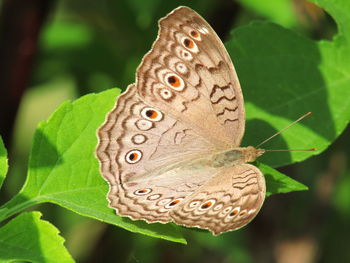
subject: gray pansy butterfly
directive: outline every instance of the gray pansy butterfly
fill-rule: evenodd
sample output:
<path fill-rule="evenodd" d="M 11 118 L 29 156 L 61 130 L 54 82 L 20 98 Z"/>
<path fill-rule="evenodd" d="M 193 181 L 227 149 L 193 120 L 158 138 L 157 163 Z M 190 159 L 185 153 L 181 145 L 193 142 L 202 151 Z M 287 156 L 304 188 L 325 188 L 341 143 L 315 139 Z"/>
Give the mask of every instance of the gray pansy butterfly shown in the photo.
<path fill-rule="evenodd" d="M 97 152 L 103 176 L 111 186 L 107 197 L 111 206 L 122 216 L 127 216 L 135 220 L 141 219 L 150 222 L 173 222 L 180 225 L 209 229 L 215 235 L 240 228 L 248 223 L 256 216 L 262 205 L 265 197 L 265 180 L 260 170 L 254 166 L 246 163 L 253 161 L 265 151 L 251 146 L 244 148 L 239 147 L 244 133 L 245 120 L 244 103 L 239 81 L 231 60 L 223 44 L 214 31 L 202 17 L 188 7 L 180 7 L 174 10 L 159 22 L 159 34 L 150 51 L 144 57 L 136 73 L 136 83 L 130 85 L 124 93 L 119 97 L 115 107 L 108 115 L 106 121 L 98 131 L 99 142 Z"/>

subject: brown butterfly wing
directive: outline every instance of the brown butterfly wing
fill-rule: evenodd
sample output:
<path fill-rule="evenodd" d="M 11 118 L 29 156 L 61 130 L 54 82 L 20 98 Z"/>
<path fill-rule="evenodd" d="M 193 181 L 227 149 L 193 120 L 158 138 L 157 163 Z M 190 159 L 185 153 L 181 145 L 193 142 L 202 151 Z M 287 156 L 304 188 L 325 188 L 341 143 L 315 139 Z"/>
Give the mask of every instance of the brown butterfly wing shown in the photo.
<path fill-rule="evenodd" d="M 218 149 L 225 149 L 240 145 L 244 130 L 245 118 L 243 98 L 239 82 L 231 60 L 223 44 L 209 24 L 199 15 L 188 7 L 179 7 L 159 21 L 160 28 L 158 38 L 154 43 L 150 52 L 145 55 L 137 71 L 137 78 L 136 85 L 139 93 L 143 100 L 157 107 L 176 119 L 180 120 L 198 134 L 216 145 Z"/>
<path fill-rule="evenodd" d="M 134 85 L 130 85 L 125 93 L 120 95 L 114 109 L 108 114 L 107 119 L 98 131 L 99 142 L 96 153 L 100 161 L 101 173 L 108 182 L 110 186 L 108 197 L 111 207 L 115 208 L 119 215 L 127 216 L 133 219 L 141 219 L 151 222 L 171 222 L 168 211 L 176 205 L 168 206 L 172 201 L 183 200 L 213 175 L 213 168 L 207 170 L 204 166 L 200 169 L 193 167 L 190 160 L 195 160 L 204 155 L 209 155 L 215 147 L 186 127 L 180 122 L 157 109 L 146 104 L 140 98 Z M 157 115 L 146 116 L 148 111 Z"/>
<path fill-rule="evenodd" d="M 215 175 L 199 188 L 183 202 L 172 210 L 170 214 L 175 223 L 186 226 L 204 228 L 210 230 L 213 234 L 217 235 L 221 233 L 238 229 L 246 225 L 256 216 L 260 209 L 265 198 L 265 182 L 264 177 L 259 169 L 252 165 L 246 164 L 242 164 L 231 167 L 225 167 L 217 170 Z"/>

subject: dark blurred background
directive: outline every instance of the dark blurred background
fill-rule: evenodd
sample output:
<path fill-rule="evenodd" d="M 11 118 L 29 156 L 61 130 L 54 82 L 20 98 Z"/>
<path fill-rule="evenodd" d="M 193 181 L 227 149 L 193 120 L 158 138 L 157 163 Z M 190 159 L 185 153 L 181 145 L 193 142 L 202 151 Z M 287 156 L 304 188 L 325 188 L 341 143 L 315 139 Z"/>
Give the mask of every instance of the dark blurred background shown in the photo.
<path fill-rule="evenodd" d="M 5 202 L 18 191 L 24 182 L 33 133 L 39 121 L 47 119 L 59 104 L 68 99 L 72 100 L 87 93 L 101 91 L 114 87 L 124 88 L 134 81 L 136 68 L 156 37 L 158 20 L 179 5 L 187 5 L 203 15 L 225 42 L 231 29 L 246 24 L 256 19 L 269 20 L 296 31 L 314 40 L 332 39 L 337 30 L 334 21 L 317 6 L 302 0 L 281 0 L 277 1 L 243 0 L 239 1 L 227 0 L 175 1 L 147 0 L 77 0 L 73 1 L 61 0 L 2 0 L 0 4 L 0 132 L 10 153 L 10 171 L 0 195 L 0 203 Z M 182 229 L 188 241 L 187 246 L 139 235 L 80 216 L 57 206 L 46 204 L 39 207 L 44 213 L 43 218 L 50 221 L 59 228 L 69 250 L 77 262 L 239 262 L 350 262 L 350 172 L 349 167 L 350 137 L 349 128 L 325 152 L 304 162 L 279 169 L 284 173 L 309 186 L 309 191 L 272 196 L 267 199 L 260 214 L 249 226 L 241 230 L 214 237 L 204 231 Z"/>

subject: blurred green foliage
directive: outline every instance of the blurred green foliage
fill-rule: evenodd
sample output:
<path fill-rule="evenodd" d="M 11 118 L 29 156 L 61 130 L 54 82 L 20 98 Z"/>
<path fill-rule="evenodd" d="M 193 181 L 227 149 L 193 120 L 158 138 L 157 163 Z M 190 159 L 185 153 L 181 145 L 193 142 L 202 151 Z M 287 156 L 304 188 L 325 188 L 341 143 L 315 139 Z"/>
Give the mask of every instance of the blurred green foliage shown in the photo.
<path fill-rule="evenodd" d="M 20 109 L 10 162 L 11 169 L 1 193 L 4 199 L 10 199 L 23 184 L 29 150 L 33 132 L 38 121 L 45 120 L 62 101 L 75 98 L 90 92 L 99 92 L 116 86 L 122 89 L 134 81 L 136 68 L 154 40 L 157 30 L 156 21 L 179 5 L 188 5 L 204 16 L 225 41 L 231 28 L 248 23 L 257 18 L 272 21 L 297 32 L 291 32 L 265 22 L 237 29 L 228 45 L 238 73 L 246 100 L 248 118 L 247 129 L 248 143 L 258 142 L 250 138 L 263 139 L 301 113 L 310 110 L 305 103 L 299 109 L 298 102 L 299 94 L 303 94 L 303 85 L 312 92 L 315 77 L 324 80 L 319 83 L 322 94 L 308 98 L 316 116 L 306 122 L 306 129 L 302 124 L 269 144 L 269 148 L 291 145 L 296 148 L 308 143 L 315 147 L 321 142 L 322 150 L 342 132 L 349 120 L 349 104 L 343 102 L 350 97 L 345 88 L 349 86 L 348 52 L 349 48 L 348 37 L 350 11 L 348 0 L 317 0 L 337 21 L 341 35 L 331 41 L 312 42 L 307 38 L 332 39 L 335 30 L 334 21 L 320 9 L 302 1 L 265 1 L 241 0 L 240 4 L 228 1 L 146 1 L 128 0 L 77 1 L 59 1 L 41 36 L 39 53 L 31 80 L 31 88 L 26 95 Z M 349 169 L 350 140 L 348 129 L 323 154 L 280 170 L 309 186 L 310 191 L 270 197 L 255 220 L 247 228 L 216 237 L 199 230 L 182 230 L 188 242 L 186 246 L 131 233 L 119 228 L 87 219 L 55 206 L 45 205 L 40 207 L 43 217 L 61 230 L 69 251 L 77 262 L 284 262 L 292 256 L 294 262 L 350 262 L 349 242 L 350 190 Z M 276 102 L 288 98 L 295 98 L 295 103 L 276 110 L 261 105 L 271 102 L 262 96 L 256 100 L 253 89 L 257 84 L 263 89 L 270 85 L 283 92 L 270 93 L 267 97 L 276 96 Z M 290 63 L 285 53 L 287 63 L 279 70 L 281 58 L 274 55 L 281 50 L 281 44 L 275 39 L 271 44 L 268 40 L 275 31 L 268 33 L 271 28 L 286 34 L 282 41 L 290 46 L 290 56 L 300 64 Z M 282 156 L 276 155 L 275 164 L 289 163 L 309 157 L 304 153 Z M 275 120 L 280 126 L 272 127 L 258 121 L 254 118 Z M 279 87 L 288 85 L 294 87 L 298 94 L 285 92 Z M 299 48 L 300 42 L 308 44 L 311 49 Z M 319 138 L 310 141 L 310 134 L 320 134 Z M 293 77 L 287 72 L 296 72 L 295 77 L 304 76 L 301 80 Z M 251 36 L 266 40 L 262 42 L 253 41 Z M 313 55 L 318 56 L 312 61 L 305 59 Z M 274 164 L 274 158 L 270 157 L 267 163 Z M 271 64 L 276 72 L 272 75 Z M 40 220 L 36 214 L 34 222 Z"/>
<path fill-rule="evenodd" d="M 0 189 L 5 178 L 8 168 L 7 150 L 5 148 L 1 136 L 0 139 Z"/>
<path fill-rule="evenodd" d="M 265 17 L 274 22 L 289 28 L 298 25 L 297 13 L 294 9 L 294 5 L 293 1 L 285 0 L 268 0 L 264 1 L 254 0 L 238 0 L 246 8 L 251 10 L 260 16 Z"/>

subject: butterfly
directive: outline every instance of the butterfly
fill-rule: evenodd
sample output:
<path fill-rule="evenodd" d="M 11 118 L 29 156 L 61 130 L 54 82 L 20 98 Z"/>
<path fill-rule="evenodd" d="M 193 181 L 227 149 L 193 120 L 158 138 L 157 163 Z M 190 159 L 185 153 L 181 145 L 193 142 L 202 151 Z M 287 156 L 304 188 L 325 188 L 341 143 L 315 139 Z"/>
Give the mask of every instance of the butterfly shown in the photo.
<path fill-rule="evenodd" d="M 231 60 L 223 44 L 215 32 L 202 17 L 190 8 L 182 6 L 177 8 L 159 21 L 159 33 L 151 49 L 144 57 L 136 72 L 136 82 L 128 86 L 127 90 L 119 97 L 113 110 L 108 113 L 105 123 L 98 130 L 99 141 L 96 152 L 100 165 L 100 170 L 110 187 L 108 195 L 109 205 L 121 216 L 126 216 L 134 220 L 144 220 L 148 222 L 173 222 L 179 225 L 207 229 L 215 235 L 238 229 L 246 225 L 257 215 L 264 201 L 266 188 L 263 173 L 256 167 L 247 163 L 253 161 L 265 151 L 251 147 L 240 147 L 245 127 L 245 114 L 243 97 L 238 78 Z"/>

